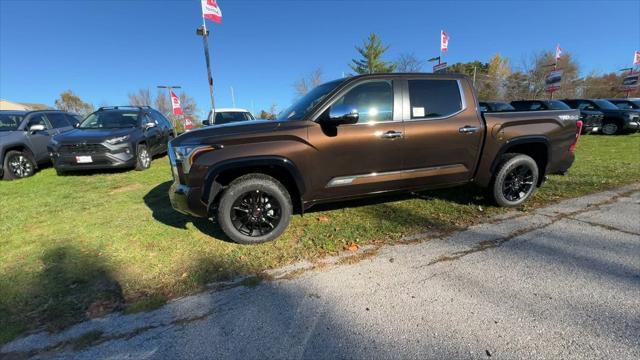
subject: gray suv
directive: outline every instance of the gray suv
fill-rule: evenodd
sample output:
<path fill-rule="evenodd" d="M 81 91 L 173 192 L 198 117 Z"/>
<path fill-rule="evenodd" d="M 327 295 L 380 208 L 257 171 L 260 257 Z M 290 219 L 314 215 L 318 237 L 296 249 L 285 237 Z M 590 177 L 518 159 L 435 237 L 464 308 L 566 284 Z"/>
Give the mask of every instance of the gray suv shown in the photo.
<path fill-rule="evenodd" d="M 0 178 L 9 180 L 28 177 L 33 175 L 38 166 L 50 163 L 50 158 L 47 150 L 47 146 L 52 136 L 71 130 L 81 120 L 78 115 L 54 110 L 43 110 L 41 111 L 0 111 L 0 165 Z"/>

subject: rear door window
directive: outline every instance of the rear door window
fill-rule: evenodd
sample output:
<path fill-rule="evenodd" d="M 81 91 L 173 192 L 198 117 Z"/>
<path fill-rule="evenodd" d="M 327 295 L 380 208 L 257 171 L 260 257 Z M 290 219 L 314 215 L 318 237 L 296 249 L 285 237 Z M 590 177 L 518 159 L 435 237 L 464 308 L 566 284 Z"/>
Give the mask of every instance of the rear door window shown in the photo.
<path fill-rule="evenodd" d="M 457 80 L 408 80 L 409 87 L 411 114 L 411 119 L 421 119 L 438 118 L 450 116 L 462 110 L 463 106 L 459 86 Z"/>

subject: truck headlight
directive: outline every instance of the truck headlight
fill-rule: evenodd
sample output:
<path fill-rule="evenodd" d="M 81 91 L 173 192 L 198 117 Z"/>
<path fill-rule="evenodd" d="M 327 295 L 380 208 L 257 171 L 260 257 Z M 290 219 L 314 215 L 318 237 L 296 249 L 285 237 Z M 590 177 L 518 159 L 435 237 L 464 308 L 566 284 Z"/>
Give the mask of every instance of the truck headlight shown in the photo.
<path fill-rule="evenodd" d="M 106 144 L 107 143 L 111 145 L 115 145 L 123 142 L 129 139 L 130 137 L 131 136 L 128 135 L 124 136 L 113 138 L 106 140 Z"/>
<path fill-rule="evenodd" d="M 216 150 L 217 147 L 211 146 L 205 146 L 195 145 L 191 146 L 187 145 L 188 146 L 176 146 L 172 148 L 175 155 L 175 159 L 176 163 L 180 162 L 184 175 L 189 174 L 190 169 L 197 156 L 202 153 L 211 151 Z"/>

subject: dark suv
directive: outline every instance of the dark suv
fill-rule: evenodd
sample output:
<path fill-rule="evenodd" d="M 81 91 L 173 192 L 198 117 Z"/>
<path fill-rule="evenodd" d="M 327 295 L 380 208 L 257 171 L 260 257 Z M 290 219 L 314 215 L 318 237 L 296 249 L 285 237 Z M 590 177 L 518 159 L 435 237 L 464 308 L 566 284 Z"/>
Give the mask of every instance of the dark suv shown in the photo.
<path fill-rule="evenodd" d="M 472 182 L 488 188 L 492 199 L 500 206 L 514 207 L 522 205 L 543 182 L 546 174 L 565 174 L 574 161 L 574 151 L 582 125 L 578 111 L 569 109 L 543 112 L 514 112 L 480 113 L 470 78 L 454 74 L 373 74 L 337 80 L 318 86 L 281 113 L 276 121 L 247 121 L 208 127 L 183 134 L 170 142 L 169 153 L 174 182 L 170 190 L 171 204 L 180 212 L 206 218 L 215 218 L 226 235 L 238 243 L 255 243 L 273 240 L 286 229 L 293 211 L 302 212 L 315 204 L 396 191 L 406 191 L 455 186 Z"/>
<path fill-rule="evenodd" d="M 0 165 L 0 178 L 9 179 L 17 179 L 31 176 L 39 166 L 49 163 L 49 158 L 47 150 L 47 146 L 52 136 L 71 130 L 80 120 L 79 115 L 53 110 L 43 110 L 41 111 L 0 111 Z"/>
<path fill-rule="evenodd" d="M 138 170 L 144 170 L 150 167 L 153 156 L 166 152 L 168 141 L 175 137 L 175 132 L 169 121 L 159 112 L 149 107 L 115 106 L 117 107 L 103 107 L 91 114 L 73 130 L 53 137 L 49 145 L 49 151 L 54 166 L 59 173 L 72 170 L 123 168 L 134 168 Z"/>
<path fill-rule="evenodd" d="M 622 110 L 612 103 L 603 99 L 567 99 L 562 101 L 574 109 L 594 111 L 598 111 L 602 112 L 604 116 L 601 131 L 604 134 L 609 135 L 620 134 L 626 132 L 635 131 L 640 129 L 640 113 L 630 110 Z"/>
<path fill-rule="evenodd" d="M 560 100 L 521 100 L 510 102 L 518 111 L 554 110 L 564 110 L 572 108 Z M 578 109 L 580 112 L 580 118 L 583 123 L 582 133 L 596 132 L 602 127 L 602 123 L 604 116 L 602 112 L 594 109 Z"/>

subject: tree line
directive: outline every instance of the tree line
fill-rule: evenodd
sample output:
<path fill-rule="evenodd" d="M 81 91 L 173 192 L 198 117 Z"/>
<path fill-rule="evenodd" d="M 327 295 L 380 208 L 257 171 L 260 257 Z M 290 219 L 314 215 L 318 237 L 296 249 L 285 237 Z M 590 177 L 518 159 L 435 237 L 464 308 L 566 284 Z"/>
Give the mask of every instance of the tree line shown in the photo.
<path fill-rule="evenodd" d="M 593 72 L 584 77 L 580 77 L 580 68 L 572 53 L 564 52 L 556 64 L 554 52 L 548 51 L 541 51 L 521 60 L 520 66 L 513 66 L 508 58 L 495 54 L 486 62 L 478 60 L 452 64 L 445 72 L 465 74 L 472 78 L 480 99 L 509 101 L 524 99 L 541 99 L 549 96 L 545 91 L 545 82 L 546 74 L 555 68 L 563 70 L 563 74 L 560 89 L 553 95 L 557 98 L 604 98 L 623 97 L 626 93 L 619 89 L 625 74 L 617 72 L 601 74 Z M 384 55 L 390 47 L 384 44 L 377 34 L 371 33 L 361 46 L 354 46 L 359 57 L 352 59 L 348 65 L 354 73 L 350 75 L 397 72 L 422 72 L 428 63 L 410 52 L 403 53 L 394 61 L 385 60 Z M 294 85 L 295 95 L 299 97 L 307 93 L 313 86 L 322 83 L 322 69 L 316 69 L 309 75 L 297 81 Z"/>

